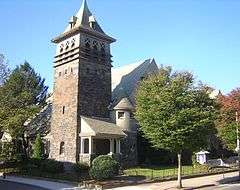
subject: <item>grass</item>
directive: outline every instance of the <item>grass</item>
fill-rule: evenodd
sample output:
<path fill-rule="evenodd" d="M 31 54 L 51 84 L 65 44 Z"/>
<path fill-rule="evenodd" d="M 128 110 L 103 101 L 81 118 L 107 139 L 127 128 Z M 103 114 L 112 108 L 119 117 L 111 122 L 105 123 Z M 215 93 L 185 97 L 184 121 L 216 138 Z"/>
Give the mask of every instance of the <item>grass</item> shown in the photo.
<path fill-rule="evenodd" d="M 153 179 L 154 178 L 161 178 L 176 177 L 177 175 L 177 167 L 173 166 L 163 166 L 161 167 L 140 167 L 132 168 L 124 170 L 124 174 L 128 176 L 144 176 L 144 177 Z M 209 170 L 207 166 L 203 166 L 199 165 L 199 166 L 192 167 L 194 166 L 183 166 L 182 168 L 182 172 L 183 176 L 187 176 L 204 174 L 215 173 L 226 171 L 230 170 L 225 168 L 217 169 L 213 169 Z"/>

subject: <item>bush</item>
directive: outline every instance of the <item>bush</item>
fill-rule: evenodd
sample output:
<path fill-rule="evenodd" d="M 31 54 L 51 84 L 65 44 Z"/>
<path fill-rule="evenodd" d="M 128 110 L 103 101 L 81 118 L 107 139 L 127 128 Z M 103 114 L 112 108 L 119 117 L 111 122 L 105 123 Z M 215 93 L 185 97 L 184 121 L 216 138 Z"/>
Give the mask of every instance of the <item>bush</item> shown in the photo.
<path fill-rule="evenodd" d="M 92 165 L 90 169 L 90 175 L 93 179 L 100 180 L 108 179 L 112 178 L 117 175 L 118 175 L 119 171 L 119 163 L 109 156 L 105 155 L 103 155 L 98 157 L 93 160 Z"/>
<path fill-rule="evenodd" d="M 39 134 L 38 134 L 35 140 L 35 142 L 33 146 L 33 158 L 38 159 L 43 159 L 44 157 L 44 146 L 41 138 Z"/>
<path fill-rule="evenodd" d="M 57 173 L 62 173 L 64 171 L 64 167 L 62 162 L 57 161 L 49 159 L 45 159 L 47 160 L 42 160 L 41 162 L 40 169 L 42 172 Z"/>
<path fill-rule="evenodd" d="M 89 170 L 89 166 L 88 163 L 80 162 L 76 164 L 75 164 L 74 168 L 77 173 L 86 172 Z"/>

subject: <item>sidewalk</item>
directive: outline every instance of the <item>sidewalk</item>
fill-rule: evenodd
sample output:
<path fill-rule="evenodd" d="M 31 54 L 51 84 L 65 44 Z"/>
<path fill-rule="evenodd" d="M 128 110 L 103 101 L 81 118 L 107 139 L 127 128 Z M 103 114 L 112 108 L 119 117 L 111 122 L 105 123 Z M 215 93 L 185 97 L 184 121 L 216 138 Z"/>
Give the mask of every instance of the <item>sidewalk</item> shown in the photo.
<path fill-rule="evenodd" d="M 221 184 L 227 183 L 232 181 L 235 180 L 238 175 L 238 172 L 233 172 L 231 173 L 221 174 L 210 176 L 201 177 L 188 179 L 184 179 L 183 182 L 182 180 L 184 189 L 189 190 L 194 189 L 198 189 L 206 187 L 212 187 Z M 114 188 L 114 190 L 175 190 L 177 182 L 175 181 L 167 181 L 169 182 L 152 183 L 148 184 L 144 184 L 133 186 L 122 187 L 118 188 Z"/>
<path fill-rule="evenodd" d="M 75 189 L 74 186 L 69 184 L 56 182 L 42 180 L 36 179 L 25 178 L 23 177 L 7 176 L 7 178 L 6 179 L 2 179 L 2 177 L 0 177 L 0 180 L 14 182 L 25 184 L 31 185 L 44 188 L 51 190 L 58 190 L 71 189 Z"/>
<path fill-rule="evenodd" d="M 183 182 L 184 189 L 188 190 L 195 189 L 200 189 L 205 187 L 209 187 L 210 188 L 217 185 L 227 183 L 232 181 L 236 181 L 236 179 L 238 176 L 238 172 L 233 172 L 231 173 L 221 174 L 209 176 L 194 178 L 188 179 L 184 179 Z M 27 184 L 44 188 L 51 190 L 79 190 L 82 188 L 74 187 L 74 185 L 64 183 L 48 181 L 37 179 L 32 179 L 28 178 L 11 176 L 7 176 L 7 178 L 3 180 L 0 176 L 0 180 L 20 183 Z M 111 190 L 175 190 L 176 185 L 176 181 L 167 181 L 169 182 L 150 183 L 133 186 L 130 186 L 115 188 Z"/>

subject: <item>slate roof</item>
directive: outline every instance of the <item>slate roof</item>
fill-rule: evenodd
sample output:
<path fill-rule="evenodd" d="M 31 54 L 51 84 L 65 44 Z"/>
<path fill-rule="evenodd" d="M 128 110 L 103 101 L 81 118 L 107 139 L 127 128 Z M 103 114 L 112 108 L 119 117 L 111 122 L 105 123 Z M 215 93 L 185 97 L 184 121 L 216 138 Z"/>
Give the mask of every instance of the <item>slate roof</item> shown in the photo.
<path fill-rule="evenodd" d="M 76 23 L 74 27 L 75 28 L 81 26 L 89 29 L 93 29 L 90 26 L 90 22 L 94 22 L 95 23 L 95 27 L 94 30 L 101 33 L 105 34 L 104 32 L 98 23 L 95 18 L 92 14 L 88 7 L 87 2 L 86 0 L 83 0 L 82 4 L 79 10 L 75 16 L 71 18 L 75 18 L 76 19 Z M 65 30 L 65 32 L 71 30 L 70 26 L 69 24 Z M 73 19 L 70 20 L 73 21 Z"/>
<path fill-rule="evenodd" d="M 134 108 L 132 104 L 128 99 L 129 98 L 124 98 L 120 100 L 118 104 L 113 108 L 116 110 L 134 110 Z"/>
<path fill-rule="evenodd" d="M 52 104 L 50 101 L 35 117 L 25 123 L 26 129 L 26 133 L 28 137 L 33 137 L 39 134 L 42 136 L 46 136 L 50 131 L 51 120 L 52 112 Z"/>
<path fill-rule="evenodd" d="M 135 105 L 135 92 L 139 82 L 140 80 L 141 82 L 142 78 L 146 77 L 151 74 L 156 73 L 159 71 L 158 67 L 154 59 L 146 59 L 148 60 L 141 61 L 137 63 L 124 66 L 117 68 L 113 68 L 112 71 L 112 90 L 113 88 L 112 97 L 112 102 L 111 108 L 113 108 L 122 98 L 127 97 L 132 104 Z"/>
<path fill-rule="evenodd" d="M 120 127 L 113 123 L 98 119 L 86 117 L 85 116 L 81 116 L 82 119 L 88 124 L 91 129 L 95 132 L 96 136 L 99 135 L 113 135 L 122 136 L 122 137 L 126 136 L 125 134 Z"/>

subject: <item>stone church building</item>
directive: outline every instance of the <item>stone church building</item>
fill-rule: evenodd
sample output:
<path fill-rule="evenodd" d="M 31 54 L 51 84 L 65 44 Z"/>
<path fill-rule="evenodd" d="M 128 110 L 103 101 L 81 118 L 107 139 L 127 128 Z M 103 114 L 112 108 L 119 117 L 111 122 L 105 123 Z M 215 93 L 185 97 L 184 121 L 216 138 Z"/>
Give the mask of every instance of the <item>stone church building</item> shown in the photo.
<path fill-rule="evenodd" d="M 71 17 L 65 31 L 52 40 L 56 47 L 56 53 L 54 59 L 54 79 L 53 94 L 48 102 L 48 104 L 36 117 L 27 123 L 28 127 L 28 135 L 30 139 L 37 133 L 41 133 L 47 145 L 46 151 L 49 158 L 68 163 L 85 162 L 90 163 L 97 155 L 110 155 L 121 161 L 125 166 L 129 166 L 137 164 L 137 138 L 138 128 L 136 120 L 134 119 L 135 103 L 135 93 L 138 82 L 148 75 L 158 72 L 158 66 L 153 59 L 148 59 L 134 64 L 112 69 L 112 58 L 110 45 L 116 41 L 116 40 L 105 33 L 96 20 L 88 8 L 86 0 L 83 0 L 81 7 L 75 16 Z"/>
<path fill-rule="evenodd" d="M 98 155 L 109 154 L 121 160 L 125 165 L 132 165 L 136 164 L 137 158 L 137 125 L 133 116 L 134 110 L 134 93 L 136 82 L 142 79 L 137 76 L 124 75 L 112 92 L 112 76 L 111 72 L 112 66 L 112 59 L 110 44 L 117 41 L 105 33 L 96 20 L 88 8 L 86 0 L 84 0 L 80 9 L 75 16 L 72 16 L 64 32 L 51 41 L 56 44 L 56 53 L 54 59 L 54 82 L 52 106 L 50 152 L 49 157 L 56 160 L 65 162 L 76 163 L 77 161 L 90 163 L 92 159 Z M 141 72 L 148 73 L 156 72 L 158 69 L 153 58 L 142 63 L 139 69 L 142 78 Z"/>

